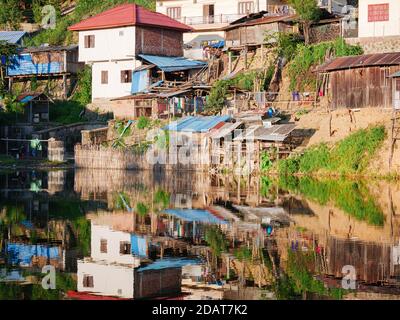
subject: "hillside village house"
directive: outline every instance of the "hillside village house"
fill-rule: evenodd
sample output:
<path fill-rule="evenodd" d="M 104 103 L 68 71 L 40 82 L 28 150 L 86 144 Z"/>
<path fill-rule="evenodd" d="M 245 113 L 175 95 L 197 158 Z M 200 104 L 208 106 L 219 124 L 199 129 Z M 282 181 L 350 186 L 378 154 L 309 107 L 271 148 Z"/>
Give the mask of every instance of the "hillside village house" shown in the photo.
<path fill-rule="evenodd" d="M 92 96 L 93 102 L 107 101 L 114 98 L 132 95 L 133 70 L 141 66 L 143 59 L 139 56 L 183 57 L 183 32 L 189 32 L 191 28 L 160 13 L 152 12 L 134 4 L 124 4 L 87 19 L 70 27 L 70 30 L 79 32 L 79 61 L 92 66 Z"/>
<path fill-rule="evenodd" d="M 291 9 L 280 0 L 258 0 L 254 1 L 242 0 L 221 0 L 217 1 L 199 0 L 157 0 L 156 5 L 156 10 L 192 27 L 195 31 L 184 34 L 185 52 L 185 56 L 195 59 L 204 59 L 207 57 L 205 49 L 208 45 L 214 44 L 220 42 L 223 46 L 224 36 L 223 28 L 227 26 L 232 22 L 251 13 L 262 11 L 267 11 L 273 14 L 285 14 Z"/>

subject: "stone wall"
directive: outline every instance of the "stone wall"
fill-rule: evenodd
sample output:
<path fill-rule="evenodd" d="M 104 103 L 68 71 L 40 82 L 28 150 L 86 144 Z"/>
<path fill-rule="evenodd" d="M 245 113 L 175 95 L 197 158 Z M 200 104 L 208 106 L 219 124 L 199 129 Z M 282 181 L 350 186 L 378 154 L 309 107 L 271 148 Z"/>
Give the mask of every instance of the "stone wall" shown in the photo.
<path fill-rule="evenodd" d="M 363 49 L 365 54 L 383 53 L 394 52 L 400 52 L 400 36 L 395 36 L 393 37 L 383 37 L 375 38 L 377 37 L 369 38 L 346 38 L 346 42 L 353 45 L 359 44 Z"/>

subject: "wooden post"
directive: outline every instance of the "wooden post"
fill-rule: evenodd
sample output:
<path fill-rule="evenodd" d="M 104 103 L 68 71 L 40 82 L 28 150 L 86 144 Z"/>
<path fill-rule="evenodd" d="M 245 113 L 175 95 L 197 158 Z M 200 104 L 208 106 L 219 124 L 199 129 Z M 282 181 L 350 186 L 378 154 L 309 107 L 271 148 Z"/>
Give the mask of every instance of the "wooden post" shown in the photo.
<path fill-rule="evenodd" d="M 232 53 L 230 50 L 228 53 L 228 72 L 229 74 L 232 73 Z"/>
<path fill-rule="evenodd" d="M 67 78 L 66 74 L 63 74 L 63 98 L 66 99 L 67 97 Z"/>

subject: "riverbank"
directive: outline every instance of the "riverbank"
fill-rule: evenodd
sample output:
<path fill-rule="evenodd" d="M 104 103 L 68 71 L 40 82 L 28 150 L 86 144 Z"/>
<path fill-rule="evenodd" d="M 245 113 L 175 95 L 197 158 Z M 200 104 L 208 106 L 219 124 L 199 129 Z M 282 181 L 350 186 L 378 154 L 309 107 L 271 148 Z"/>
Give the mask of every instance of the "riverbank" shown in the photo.
<path fill-rule="evenodd" d="M 0 159 L 0 170 L 22 170 L 26 169 L 31 170 L 65 170 L 74 168 L 74 162 L 72 161 L 57 162 L 46 160 L 34 160 L 30 159 L 24 160 L 19 160 L 9 157 L 2 156 Z"/>

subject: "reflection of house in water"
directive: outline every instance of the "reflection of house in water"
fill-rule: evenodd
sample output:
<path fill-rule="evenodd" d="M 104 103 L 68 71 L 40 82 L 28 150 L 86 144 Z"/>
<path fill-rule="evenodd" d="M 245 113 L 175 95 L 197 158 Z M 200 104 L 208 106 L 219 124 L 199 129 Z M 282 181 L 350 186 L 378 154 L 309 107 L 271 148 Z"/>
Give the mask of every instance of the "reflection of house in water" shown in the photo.
<path fill-rule="evenodd" d="M 163 251 L 157 242 L 153 243 L 151 237 L 139 235 L 127 230 L 132 229 L 134 225 L 116 225 L 124 219 L 121 215 L 110 214 L 108 218 L 106 213 L 106 217 L 99 217 L 100 221 L 107 221 L 119 229 L 114 229 L 107 225 L 98 225 L 95 217 L 93 217 L 91 232 L 91 257 L 78 261 L 78 292 L 90 293 L 95 295 L 134 299 L 169 296 L 178 295 L 181 291 L 182 266 L 200 263 L 195 259 L 164 257 L 161 252 L 162 260 L 156 257 L 157 251 Z M 129 220 L 133 219 L 133 214 L 125 213 Z M 113 216 L 118 217 L 116 221 L 109 219 Z"/>
<path fill-rule="evenodd" d="M 399 285 L 398 280 L 400 277 L 399 246 L 382 243 L 377 243 L 331 237 L 328 240 L 327 252 L 328 272 L 336 277 L 343 277 L 342 270 L 343 266 L 350 265 L 355 267 L 358 281 L 364 282 L 367 284 L 377 284 L 382 283 Z"/>

